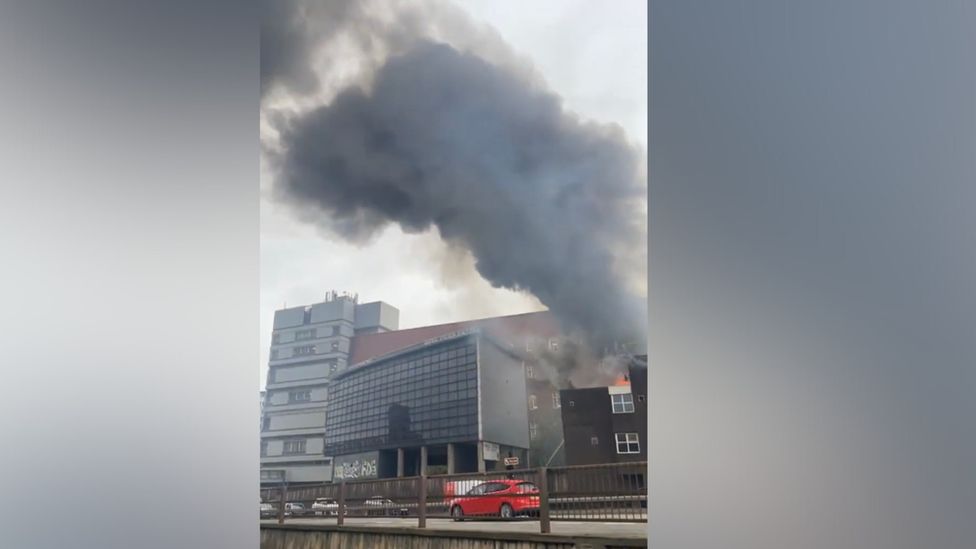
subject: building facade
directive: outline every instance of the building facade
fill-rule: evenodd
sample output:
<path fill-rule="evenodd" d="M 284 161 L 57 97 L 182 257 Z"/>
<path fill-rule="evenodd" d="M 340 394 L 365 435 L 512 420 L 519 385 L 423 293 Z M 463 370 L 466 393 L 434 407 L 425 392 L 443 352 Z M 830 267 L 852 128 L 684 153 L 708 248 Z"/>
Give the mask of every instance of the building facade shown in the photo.
<path fill-rule="evenodd" d="M 332 294 L 321 303 L 279 310 L 275 315 L 268 375 L 262 401 L 261 472 L 262 483 L 299 483 L 416 474 L 425 463 L 429 474 L 472 471 L 499 466 L 506 457 L 518 457 L 519 467 L 559 466 L 570 463 L 564 421 L 566 381 L 555 379 L 552 364 L 566 342 L 550 312 L 537 312 L 398 330 L 398 310 L 383 302 L 359 304 L 354 296 Z M 495 384 L 501 378 L 511 390 L 501 392 Z"/>
<path fill-rule="evenodd" d="M 647 461 L 647 379 L 646 356 L 638 357 L 628 371 L 628 375 L 623 377 L 614 385 L 607 387 L 560 390 L 562 423 L 565 442 L 566 465 L 578 465 L 641 461 Z"/>
<path fill-rule="evenodd" d="M 329 393 L 324 452 L 333 459 L 335 480 L 412 476 L 420 474 L 474 472 L 504 468 L 502 458 L 511 456 L 526 459 L 529 441 L 524 374 L 519 356 L 475 327 L 435 337 L 367 360 L 336 376 Z"/>
<path fill-rule="evenodd" d="M 323 454 L 323 438 L 326 420 L 326 406 L 331 378 L 348 368 L 351 344 L 356 334 L 375 334 L 398 329 L 398 310 L 383 302 L 359 304 L 354 296 L 330 293 L 323 302 L 275 311 L 268 372 L 262 407 L 261 432 L 261 483 L 293 483 L 332 481 L 332 462 Z"/>

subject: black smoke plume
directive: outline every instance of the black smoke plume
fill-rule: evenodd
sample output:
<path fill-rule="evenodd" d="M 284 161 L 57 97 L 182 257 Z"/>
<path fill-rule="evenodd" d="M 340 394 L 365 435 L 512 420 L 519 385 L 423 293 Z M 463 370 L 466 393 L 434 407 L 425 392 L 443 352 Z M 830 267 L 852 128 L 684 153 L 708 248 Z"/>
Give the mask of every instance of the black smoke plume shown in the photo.
<path fill-rule="evenodd" d="M 278 197 L 293 204 L 302 217 L 354 242 L 364 242 L 392 222 L 408 232 L 423 232 L 435 227 L 444 241 L 470 250 L 476 261 L 476 270 L 494 286 L 531 292 L 555 314 L 567 330 L 582 332 L 593 346 L 607 348 L 620 341 L 643 341 L 646 316 L 637 282 L 642 283 L 645 254 L 646 165 L 644 152 L 629 142 L 621 127 L 584 121 L 564 108 L 559 97 L 518 71 L 441 43 L 417 39 L 402 53 L 387 58 L 364 85 L 354 85 L 340 92 L 326 105 L 279 119 L 273 124 L 279 139 L 268 155 Z"/>

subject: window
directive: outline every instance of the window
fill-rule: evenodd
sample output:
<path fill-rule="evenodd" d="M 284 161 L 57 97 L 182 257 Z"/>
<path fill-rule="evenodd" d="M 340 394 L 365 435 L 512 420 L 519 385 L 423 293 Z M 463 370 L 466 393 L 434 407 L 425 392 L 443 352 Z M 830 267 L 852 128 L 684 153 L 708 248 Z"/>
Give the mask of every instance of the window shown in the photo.
<path fill-rule="evenodd" d="M 310 391 L 306 390 L 307 391 L 293 391 L 289 393 L 289 402 L 293 403 L 300 402 L 306 402 L 310 401 Z"/>
<path fill-rule="evenodd" d="M 270 357 L 273 361 L 274 360 L 278 358 L 278 350 L 276 349 L 272 349 L 270 353 Z"/>
<path fill-rule="evenodd" d="M 315 337 L 315 329 L 310 329 L 306 330 L 300 330 L 295 333 L 295 341 L 314 339 Z"/>
<path fill-rule="evenodd" d="M 284 454 L 304 454 L 306 447 L 306 442 L 305 438 L 300 440 L 293 440 L 285 441 L 283 451 Z"/>
<path fill-rule="evenodd" d="M 529 409 L 534 410 L 538 408 L 536 395 L 532 394 L 534 395 L 529 395 L 528 401 L 529 407 Z"/>
<path fill-rule="evenodd" d="M 534 378 L 534 374 L 532 365 L 526 365 L 525 368 L 527 378 L 531 379 Z"/>
<path fill-rule="evenodd" d="M 530 423 L 529 426 L 529 433 L 530 439 L 534 439 L 536 438 L 538 433 L 537 430 L 537 424 L 535 423 Z"/>
<path fill-rule="evenodd" d="M 301 356 L 314 354 L 316 351 L 316 346 L 312 345 L 304 345 L 304 346 L 293 347 L 293 356 Z"/>
<path fill-rule="evenodd" d="M 562 408 L 561 407 L 560 394 L 558 391 L 552 393 L 552 405 L 554 409 Z"/>
<path fill-rule="evenodd" d="M 569 407 L 575 407 L 575 401 L 571 400 L 570 402 L 569 400 Z"/>
<path fill-rule="evenodd" d="M 590 441 L 592 446 L 598 446 L 599 444 L 599 438 L 595 436 L 593 436 Z"/>
<path fill-rule="evenodd" d="M 617 454 L 636 454 L 640 452 L 638 433 L 615 433 L 617 449 Z"/>
<path fill-rule="evenodd" d="M 641 402 L 645 402 L 645 395 L 641 394 L 642 395 L 638 395 L 638 401 Z"/>
<path fill-rule="evenodd" d="M 548 342 L 549 349 L 554 352 L 558 352 L 559 348 L 559 343 L 558 339 L 554 338 L 550 338 Z"/>
<path fill-rule="evenodd" d="M 337 362 L 332 360 L 329 364 L 329 369 L 330 373 L 335 373 L 337 369 Z"/>
<path fill-rule="evenodd" d="M 267 416 L 263 418 L 262 427 L 262 431 L 266 431 L 270 429 L 270 420 L 271 418 Z"/>
<path fill-rule="evenodd" d="M 276 332 L 274 332 L 272 336 L 272 344 L 276 344 L 280 343 L 280 333 Z"/>
<path fill-rule="evenodd" d="M 338 326 L 332 326 L 331 329 L 331 334 L 332 336 L 336 336 L 339 335 L 340 329 Z"/>
<path fill-rule="evenodd" d="M 612 411 L 614 414 L 629 413 L 634 413 L 633 395 L 629 393 L 625 393 L 623 394 L 615 394 L 611 395 L 612 405 Z"/>
<path fill-rule="evenodd" d="M 268 442 L 266 441 L 261 441 L 260 451 L 260 455 L 262 456 L 266 456 L 267 454 L 268 446 Z"/>
<path fill-rule="evenodd" d="M 334 351 L 338 351 L 339 349 L 339 343 L 337 342 L 332 342 L 331 345 L 331 350 Z"/>

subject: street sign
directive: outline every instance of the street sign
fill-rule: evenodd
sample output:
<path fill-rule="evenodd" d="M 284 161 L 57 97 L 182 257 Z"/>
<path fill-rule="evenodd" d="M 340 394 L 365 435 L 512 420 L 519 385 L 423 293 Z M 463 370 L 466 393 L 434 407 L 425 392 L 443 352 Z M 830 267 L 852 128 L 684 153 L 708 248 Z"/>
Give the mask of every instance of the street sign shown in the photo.
<path fill-rule="evenodd" d="M 504 458 L 504 465 L 509 466 L 515 466 L 519 464 L 519 458 L 517 457 L 508 457 Z"/>

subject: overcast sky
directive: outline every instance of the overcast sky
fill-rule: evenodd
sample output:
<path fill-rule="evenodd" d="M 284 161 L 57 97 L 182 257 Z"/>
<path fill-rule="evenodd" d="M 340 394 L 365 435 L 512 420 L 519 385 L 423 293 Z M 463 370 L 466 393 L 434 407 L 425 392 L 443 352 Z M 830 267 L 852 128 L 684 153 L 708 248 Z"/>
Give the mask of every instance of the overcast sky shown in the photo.
<path fill-rule="evenodd" d="M 400 309 L 401 328 L 543 309 L 534 297 L 506 290 L 492 288 L 478 276 L 469 260 L 459 267 L 470 275 L 462 278 L 465 284 L 448 284 L 437 256 L 441 246 L 435 235 L 406 235 L 393 226 L 369 246 L 361 247 L 326 236 L 292 218 L 286 208 L 265 198 L 261 205 L 261 381 L 264 385 L 274 311 L 284 305 L 295 306 L 321 301 L 329 289 L 360 294 L 360 301 L 384 300 Z M 631 140 L 646 148 L 647 108 L 647 60 L 646 3 L 639 0 L 617 1 L 611 10 L 604 4 L 575 0 L 539 0 L 527 4 L 513 0 L 465 0 L 458 2 L 473 18 L 493 26 L 511 47 L 530 60 L 552 90 L 563 97 L 566 107 L 586 118 L 622 125 Z M 270 178 L 262 173 L 262 186 L 267 188 Z"/>

